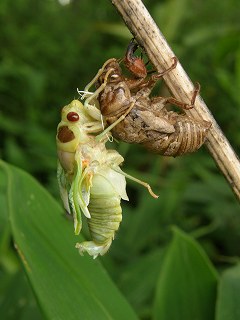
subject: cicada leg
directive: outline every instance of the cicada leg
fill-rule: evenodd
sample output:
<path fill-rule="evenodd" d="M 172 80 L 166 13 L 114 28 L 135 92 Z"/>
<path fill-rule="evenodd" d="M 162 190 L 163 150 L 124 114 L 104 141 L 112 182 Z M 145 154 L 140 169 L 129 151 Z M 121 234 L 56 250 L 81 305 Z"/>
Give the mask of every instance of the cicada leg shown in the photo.
<path fill-rule="evenodd" d="M 94 121 L 86 123 L 83 125 L 84 129 L 87 133 L 98 133 L 105 129 L 104 128 L 105 123 L 104 122 L 103 117 L 101 117 L 101 121 Z"/>
<path fill-rule="evenodd" d="M 91 257 L 92 255 L 94 260 L 98 255 L 104 255 L 108 250 L 111 245 L 112 241 L 107 242 L 106 244 L 100 245 L 96 243 L 93 241 L 85 241 L 81 243 L 76 243 L 75 248 L 79 249 L 79 253 L 83 256 L 83 252 L 87 252 Z"/>
<path fill-rule="evenodd" d="M 168 68 L 162 71 L 163 72 L 158 72 L 154 74 L 149 78 L 142 83 L 141 84 L 139 87 L 139 91 L 137 92 L 137 96 L 139 96 L 139 97 L 143 95 L 145 96 L 149 96 L 155 85 L 157 81 L 165 75 L 167 74 L 175 68 L 176 68 L 177 64 L 178 61 L 176 57 L 174 57 L 172 58 L 173 62 L 172 65 Z"/>
<path fill-rule="evenodd" d="M 87 97 L 84 103 L 84 106 L 87 110 L 90 116 L 99 121 L 101 120 L 101 113 L 99 109 L 95 107 L 95 102 L 94 104 L 90 104 L 91 101 L 94 100 L 97 102 L 97 97 L 101 91 L 103 91 L 107 84 L 108 77 L 111 72 L 115 70 L 112 68 L 109 69 L 104 78 L 104 82 L 101 85 L 96 91 L 92 92 L 88 91 L 96 82 L 102 74 L 104 72 L 106 65 L 110 63 L 110 62 L 115 59 L 108 59 L 104 64 L 99 70 L 95 76 L 87 86 L 85 87 L 83 91 L 78 91 L 79 94 L 83 93 L 81 99 L 84 99 L 87 95 Z"/>
<path fill-rule="evenodd" d="M 108 77 L 111 72 L 115 70 L 112 68 L 110 68 L 106 74 L 104 78 L 104 81 L 98 89 L 94 92 L 85 100 L 84 105 L 90 116 L 91 116 L 97 120 L 101 121 L 101 114 L 100 110 L 95 107 L 95 104 L 90 104 L 91 101 L 95 99 L 97 102 L 97 98 L 100 92 L 103 91 L 107 84 Z M 100 69 L 103 73 L 104 68 Z M 98 77 L 101 75 L 100 71 Z M 85 91 L 86 87 L 84 90 Z"/>
<path fill-rule="evenodd" d="M 169 103 L 177 106 L 185 110 L 187 110 L 193 108 L 195 103 L 196 98 L 200 91 L 200 84 L 197 82 L 194 89 L 193 94 L 191 100 L 189 105 L 189 103 L 185 103 L 178 100 L 173 97 L 168 98 L 166 99 L 166 103 Z"/>
<path fill-rule="evenodd" d="M 91 82 L 86 85 L 84 89 L 84 92 L 89 92 L 89 89 L 95 84 L 98 79 L 102 74 L 103 73 L 106 66 L 107 65 L 112 61 L 116 59 L 108 59 L 99 70 L 92 80 L 91 81 Z"/>
<path fill-rule="evenodd" d="M 123 171 L 118 167 L 114 166 L 112 166 L 112 169 L 117 172 L 122 174 L 123 175 L 127 178 L 133 181 L 134 181 L 139 184 L 145 186 L 143 187 L 147 188 L 150 194 L 153 198 L 158 198 L 159 196 L 154 193 L 151 188 L 149 184 L 128 174 Z"/>

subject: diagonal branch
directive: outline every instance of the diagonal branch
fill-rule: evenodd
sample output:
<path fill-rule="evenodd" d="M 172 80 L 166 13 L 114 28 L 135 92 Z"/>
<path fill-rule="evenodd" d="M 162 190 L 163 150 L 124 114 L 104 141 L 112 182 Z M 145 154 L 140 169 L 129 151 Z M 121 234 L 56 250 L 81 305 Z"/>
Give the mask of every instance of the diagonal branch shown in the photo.
<path fill-rule="evenodd" d="M 116 7 L 128 27 L 140 45 L 144 47 L 149 58 L 158 71 L 163 70 L 172 63 L 172 59 L 175 55 L 171 49 L 147 10 L 141 0 L 111 0 L 112 4 Z M 194 108 L 185 112 L 198 119 L 203 119 L 211 122 L 212 124 L 206 143 L 208 149 L 219 168 L 227 180 L 239 201 L 240 199 L 240 163 L 237 156 L 204 102 L 199 96 L 196 100 Z M 165 82 L 174 96 L 181 101 L 189 101 L 193 91 L 194 87 L 188 76 L 179 62 L 176 68 L 164 77 Z"/>

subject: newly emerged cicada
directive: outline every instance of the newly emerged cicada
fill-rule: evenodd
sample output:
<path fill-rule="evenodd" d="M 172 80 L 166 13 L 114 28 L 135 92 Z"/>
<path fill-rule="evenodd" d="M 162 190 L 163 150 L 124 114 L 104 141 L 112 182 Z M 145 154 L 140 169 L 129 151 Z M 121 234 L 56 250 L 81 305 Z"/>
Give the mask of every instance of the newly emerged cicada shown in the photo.
<path fill-rule="evenodd" d="M 134 41 L 130 41 L 124 60 L 125 67 L 132 73 L 134 77 L 128 77 L 124 76 L 118 60 L 113 58 L 106 61 L 95 77 L 85 89 L 87 92 L 95 82 L 96 87 L 101 89 L 94 92 L 91 98 L 93 101 L 97 99 L 99 103 L 99 107 L 104 119 L 111 130 L 113 136 L 118 139 L 130 143 L 137 143 L 142 145 L 152 152 L 162 155 L 169 156 L 178 156 L 187 153 L 193 152 L 199 149 L 205 141 L 208 131 L 211 126 L 210 122 L 203 120 L 198 120 L 183 113 L 167 110 L 167 104 L 173 104 L 179 107 L 183 110 L 194 107 L 195 100 L 200 88 L 199 84 L 195 87 L 190 104 L 179 101 L 172 97 L 149 97 L 158 79 L 176 67 L 177 60 L 174 56 L 172 65 L 167 69 L 161 73 L 148 74 L 145 64 L 142 59 L 133 55 L 139 45 Z"/>
<path fill-rule="evenodd" d="M 88 225 L 92 240 L 75 244 L 81 254 L 85 252 L 94 257 L 105 254 L 109 248 L 122 219 L 121 199 L 128 200 L 126 192 L 126 182 L 125 177 L 129 178 L 145 186 L 153 197 L 157 197 L 152 191 L 149 185 L 123 172 L 119 167 L 125 159 L 115 150 L 108 150 L 105 145 L 108 138 L 107 134 L 102 136 L 98 140 L 96 134 L 102 131 L 102 126 L 101 115 L 97 107 L 93 106 L 85 107 L 79 100 L 74 100 L 62 109 L 62 117 L 57 129 L 57 133 L 56 137 L 59 161 L 58 166 L 58 179 L 62 201 L 67 212 L 73 214 L 75 234 L 79 234 L 82 226 L 82 213 L 87 219 Z"/>

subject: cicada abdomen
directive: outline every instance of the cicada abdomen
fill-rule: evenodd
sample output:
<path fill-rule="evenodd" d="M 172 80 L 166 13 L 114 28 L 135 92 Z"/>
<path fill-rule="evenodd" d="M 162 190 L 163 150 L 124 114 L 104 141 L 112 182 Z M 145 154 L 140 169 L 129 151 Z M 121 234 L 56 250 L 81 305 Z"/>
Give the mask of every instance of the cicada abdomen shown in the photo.
<path fill-rule="evenodd" d="M 202 146 L 206 139 L 209 129 L 212 125 L 207 121 L 203 120 L 199 121 L 190 117 L 186 115 L 180 115 L 174 112 L 168 112 L 168 118 L 169 122 L 175 124 L 172 124 L 174 128 L 174 132 L 170 133 L 166 133 L 156 132 L 152 135 L 148 135 L 149 139 L 142 143 L 147 149 L 154 153 L 166 156 L 171 156 L 176 157 L 187 153 L 191 153 L 196 151 Z"/>
<path fill-rule="evenodd" d="M 78 100 L 74 100 L 62 109 L 62 119 L 58 126 L 56 140 L 57 142 L 59 162 L 58 167 L 58 179 L 61 197 L 65 208 L 69 213 L 73 214 L 75 234 L 79 234 L 82 226 L 81 214 L 86 216 L 92 240 L 75 244 L 81 254 L 85 252 L 94 257 L 105 254 L 109 248 L 122 219 L 121 199 L 128 200 L 126 192 L 126 181 L 125 176 L 145 186 L 154 197 L 158 197 L 152 191 L 149 185 L 124 173 L 119 166 L 125 159 L 115 150 L 110 150 L 106 149 L 105 145 L 107 138 L 103 136 L 103 141 L 96 140 L 96 134 L 102 130 L 102 123 L 98 120 L 100 111 L 91 106 L 87 109 Z"/>
<path fill-rule="evenodd" d="M 88 225 L 92 240 L 79 243 L 76 246 L 79 250 L 80 253 L 87 252 L 95 257 L 99 254 L 101 255 L 105 254 L 108 250 L 114 238 L 115 233 L 119 228 L 120 223 L 122 220 L 121 198 L 118 193 L 114 188 L 110 181 L 106 177 L 106 172 L 103 172 L 104 176 L 98 173 L 93 176 L 92 187 L 91 186 L 89 206 L 88 207 L 91 217 L 88 221 Z M 126 196 L 124 200 L 127 200 Z"/>

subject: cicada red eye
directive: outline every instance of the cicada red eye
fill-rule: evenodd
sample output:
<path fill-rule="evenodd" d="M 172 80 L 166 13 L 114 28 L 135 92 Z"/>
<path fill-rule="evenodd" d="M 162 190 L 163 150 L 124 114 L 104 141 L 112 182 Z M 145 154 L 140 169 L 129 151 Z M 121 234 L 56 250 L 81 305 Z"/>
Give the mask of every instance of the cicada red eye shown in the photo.
<path fill-rule="evenodd" d="M 75 122 L 79 120 L 79 114 L 75 112 L 69 112 L 67 115 L 67 119 L 72 122 Z"/>

